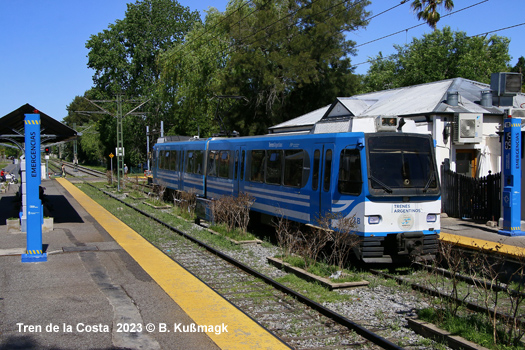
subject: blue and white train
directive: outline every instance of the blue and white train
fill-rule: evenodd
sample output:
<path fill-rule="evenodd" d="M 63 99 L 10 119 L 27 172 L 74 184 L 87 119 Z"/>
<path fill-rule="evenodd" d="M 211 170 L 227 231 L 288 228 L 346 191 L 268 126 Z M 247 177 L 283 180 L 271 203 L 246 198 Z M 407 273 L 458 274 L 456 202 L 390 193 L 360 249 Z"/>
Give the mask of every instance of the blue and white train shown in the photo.
<path fill-rule="evenodd" d="M 153 181 L 175 191 L 195 191 L 200 199 L 211 200 L 224 196 L 236 196 L 243 191 L 256 199 L 251 209 L 266 218 L 284 215 L 287 219 L 306 224 L 317 225 L 318 219 L 329 213 L 355 218 L 356 232 L 363 240 L 354 250 L 357 256 L 365 262 L 390 262 L 412 258 L 431 259 L 437 251 L 437 237 L 440 231 L 440 186 L 434 152 L 434 143 L 430 135 L 398 132 L 347 132 L 343 133 L 288 135 L 269 135 L 249 137 L 194 139 L 158 143 L 154 146 Z"/>

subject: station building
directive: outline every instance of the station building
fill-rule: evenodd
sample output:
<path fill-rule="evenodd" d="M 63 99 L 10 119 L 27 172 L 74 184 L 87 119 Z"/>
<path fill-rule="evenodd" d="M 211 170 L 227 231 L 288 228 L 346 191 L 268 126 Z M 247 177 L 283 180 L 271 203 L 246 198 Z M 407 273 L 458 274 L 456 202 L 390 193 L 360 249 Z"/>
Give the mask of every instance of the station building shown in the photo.
<path fill-rule="evenodd" d="M 515 117 L 525 118 L 525 94 L 521 93 L 521 73 L 495 73 L 491 85 L 461 78 L 457 78 L 346 97 L 337 98 L 332 104 L 269 128 L 269 133 L 314 133 L 359 131 L 372 132 L 376 130 L 375 124 L 379 116 L 399 116 L 401 125 L 397 125 L 401 131 L 431 134 L 435 140 L 437 164 L 448 164 L 453 172 L 472 177 L 478 177 L 501 171 L 501 148 L 500 135 L 503 130 L 503 119 L 507 117 L 507 112 L 510 108 Z M 516 80 L 510 81 L 519 88 L 512 87 L 506 91 L 495 90 L 500 79 L 504 80 L 510 77 Z"/>
<path fill-rule="evenodd" d="M 269 133 L 317 133 L 361 131 L 370 132 L 378 131 L 380 118 L 386 116 L 397 116 L 399 121 L 396 129 L 401 131 L 431 134 L 435 142 L 437 163 L 443 169 L 449 169 L 458 174 L 476 178 L 502 172 L 502 155 L 501 136 L 503 132 L 503 122 L 510 112 L 514 118 L 522 118 L 522 141 L 525 130 L 525 95 L 521 91 L 522 74 L 516 73 L 493 73 L 490 85 L 462 78 L 457 78 L 346 97 L 337 98 L 332 104 L 269 128 Z M 522 218 L 525 219 L 525 206 L 522 206 Z M 522 160 L 524 151 L 522 142 Z M 525 173 L 521 179 L 524 183 Z M 525 197 L 523 190 L 522 201 Z"/>

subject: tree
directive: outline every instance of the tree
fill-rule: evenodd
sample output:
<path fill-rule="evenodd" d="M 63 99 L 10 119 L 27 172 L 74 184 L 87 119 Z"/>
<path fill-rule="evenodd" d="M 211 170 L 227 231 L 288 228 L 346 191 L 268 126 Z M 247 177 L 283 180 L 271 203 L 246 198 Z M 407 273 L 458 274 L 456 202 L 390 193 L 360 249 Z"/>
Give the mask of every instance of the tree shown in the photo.
<path fill-rule="evenodd" d="M 241 8 L 241 2 L 231 2 L 235 6 L 229 11 L 238 10 L 222 23 L 229 34 L 232 47 L 225 68 L 220 71 L 220 91 L 225 95 L 236 95 L 245 96 L 249 101 L 248 105 L 235 105 L 229 114 L 229 122 L 232 128 L 241 131 L 243 135 L 266 133 L 269 126 L 295 117 L 332 102 L 337 96 L 352 94 L 354 78 L 349 56 L 353 54 L 355 43 L 347 39 L 345 33 L 366 25 L 366 1 L 352 1 L 342 2 L 334 0 L 305 1 L 276 0 L 251 2 Z"/>
<path fill-rule="evenodd" d="M 364 79 L 363 92 L 376 91 L 460 77 L 489 84 L 491 73 L 507 70 L 510 59 L 508 51 L 510 39 L 494 35 L 488 38 L 482 37 L 468 37 L 465 32 L 452 32 L 449 26 L 441 30 L 437 30 L 429 34 L 425 34 L 422 39 L 414 38 L 410 44 L 403 46 L 395 46 L 397 53 L 386 58 L 379 54 L 373 61 Z"/>
<path fill-rule="evenodd" d="M 168 130 L 168 134 L 189 135 L 211 135 L 219 131 L 219 125 L 214 119 L 217 108 L 218 99 L 213 97 L 220 95 L 217 78 L 219 70 L 225 66 L 227 58 L 228 37 L 225 33 L 217 32 L 216 27 L 223 17 L 217 10 L 213 9 L 208 12 L 205 24 L 196 24 L 191 32 L 187 34 L 185 42 L 174 46 L 169 50 L 160 55 L 159 64 L 161 68 L 161 78 L 162 82 L 159 86 L 158 95 L 162 102 L 161 112 Z"/>
<path fill-rule="evenodd" d="M 96 70 L 93 79 L 95 88 L 108 94 L 125 93 L 129 96 L 135 97 L 149 95 L 160 74 L 157 64 L 158 55 L 163 51 L 182 41 L 185 35 L 200 18 L 197 11 L 191 12 L 188 7 L 183 7 L 175 0 L 140 0 L 132 4 L 128 4 L 125 18 L 109 25 L 109 28 L 96 35 L 92 35 L 85 45 L 88 50 L 88 67 Z"/>
<path fill-rule="evenodd" d="M 436 25 L 440 18 L 440 14 L 437 10 L 437 6 L 443 5 L 446 10 L 450 11 L 454 8 L 454 4 L 452 0 L 414 0 L 411 6 L 416 13 L 419 20 L 424 19 L 430 27 L 436 30 Z"/>
<path fill-rule="evenodd" d="M 146 150 L 146 125 L 155 126 L 159 124 L 160 98 L 155 95 L 160 74 L 158 59 L 161 53 L 182 42 L 194 24 L 201 22 L 198 11 L 191 12 L 189 8 L 181 6 L 176 0 L 138 0 L 132 4 L 128 4 L 124 19 L 109 25 L 107 29 L 90 37 L 86 44 L 88 51 L 88 67 L 94 69 L 93 81 L 97 99 L 114 100 L 117 94 L 123 94 L 124 100 L 141 98 L 150 100 L 143 111 L 148 118 L 127 116 L 123 121 L 125 156 L 125 161 L 135 165 L 145 160 Z M 116 142 L 116 124 L 114 119 L 117 109 L 115 105 L 106 107 L 113 116 L 101 116 L 96 125 L 106 156 L 115 150 Z M 124 113 L 133 109 L 136 105 L 123 105 Z"/>
<path fill-rule="evenodd" d="M 224 121 L 224 127 L 230 131 L 236 130 L 245 135 L 266 133 L 269 126 L 295 117 L 332 102 L 338 96 L 356 93 L 356 77 L 353 73 L 349 56 L 353 54 L 354 42 L 347 40 L 345 33 L 366 25 L 364 8 L 369 2 L 356 0 L 341 2 L 336 0 L 298 1 L 287 0 L 253 1 L 235 0 L 230 2 L 225 13 L 210 11 L 203 26 L 195 26 L 183 44 L 174 47 L 161 56 L 165 104 L 163 109 L 177 116 L 173 122 L 174 130 L 196 133 L 197 125 L 213 133 L 220 127 L 214 119 L 217 111 Z M 220 100 L 214 96 L 242 96 L 242 99 L 221 99 L 220 109 L 216 109 Z"/>

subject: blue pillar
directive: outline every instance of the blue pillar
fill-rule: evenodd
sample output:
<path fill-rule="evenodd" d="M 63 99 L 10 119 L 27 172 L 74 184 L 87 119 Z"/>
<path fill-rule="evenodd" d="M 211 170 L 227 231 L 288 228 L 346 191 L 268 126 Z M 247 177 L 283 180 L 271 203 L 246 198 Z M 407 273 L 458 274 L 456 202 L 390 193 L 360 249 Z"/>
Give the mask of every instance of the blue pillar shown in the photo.
<path fill-rule="evenodd" d="M 38 262 L 47 261 L 47 253 L 43 253 L 42 238 L 43 209 L 39 194 L 39 189 L 41 182 L 40 131 L 40 124 L 41 122 L 39 114 L 25 114 L 25 148 L 26 190 L 25 194 L 26 198 L 25 214 L 27 225 L 27 235 L 26 239 L 27 243 L 26 254 L 22 254 L 22 262 Z"/>
<path fill-rule="evenodd" d="M 508 118 L 504 120 L 504 134 L 503 145 L 504 149 L 503 156 L 503 189 L 502 193 L 503 215 L 503 230 L 499 230 L 499 234 L 510 236 L 524 236 L 525 232 L 521 230 L 521 119 L 513 118 Z"/>

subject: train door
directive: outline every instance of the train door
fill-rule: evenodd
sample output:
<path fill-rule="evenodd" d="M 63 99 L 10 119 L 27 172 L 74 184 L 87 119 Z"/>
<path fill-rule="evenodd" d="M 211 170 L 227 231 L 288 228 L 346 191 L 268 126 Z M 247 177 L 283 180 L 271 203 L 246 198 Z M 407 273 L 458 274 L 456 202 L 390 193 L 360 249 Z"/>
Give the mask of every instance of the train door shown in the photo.
<path fill-rule="evenodd" d="M 311 223 L 316 224 L 318 219 L 331 213 L 332 201 L 332 187 L 334 148 L 334 144 L 316 144 L 314 150 L 312 184 L 312 199 L 311 203 L 314 216 Z"/>

